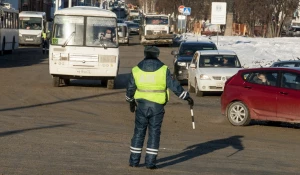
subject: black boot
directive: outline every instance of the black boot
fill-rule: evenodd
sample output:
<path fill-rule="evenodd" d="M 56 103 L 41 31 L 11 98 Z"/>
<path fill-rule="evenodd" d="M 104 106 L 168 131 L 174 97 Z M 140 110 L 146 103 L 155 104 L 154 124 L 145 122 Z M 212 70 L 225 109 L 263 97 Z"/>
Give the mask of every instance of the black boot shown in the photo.
<path fill-rule="evenodd" d="M 139 153 L 131 153 L 129 161 L 129 166 L 134 167 L 138 167 L 140 162 L 141 154 Z"/>
<path fill-rule="evenodd" d="M 145 168 L 153 170 L 155 169 L 157 169 L 159 168 L 155 165 L 151 166 Z"/>
<path fill-rule="evenodd" d="M 146 168 L 148 169 L 153 169 L 151 170 L 156 169 L 157 169 L 156 162 L 157 155 L 151 154 L 146 154 L 145 160 Z"/>

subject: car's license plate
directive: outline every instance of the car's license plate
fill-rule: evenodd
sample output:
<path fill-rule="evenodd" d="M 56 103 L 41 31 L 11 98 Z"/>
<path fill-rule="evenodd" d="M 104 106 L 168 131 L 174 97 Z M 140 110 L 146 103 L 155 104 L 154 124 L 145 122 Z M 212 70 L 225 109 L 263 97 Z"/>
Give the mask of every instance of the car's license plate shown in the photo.
<path fill-rule="evenodd" d="M 24 40 L 29 41 L 33 41 L 33 39 L 31 38 L 27 38 Z"/>

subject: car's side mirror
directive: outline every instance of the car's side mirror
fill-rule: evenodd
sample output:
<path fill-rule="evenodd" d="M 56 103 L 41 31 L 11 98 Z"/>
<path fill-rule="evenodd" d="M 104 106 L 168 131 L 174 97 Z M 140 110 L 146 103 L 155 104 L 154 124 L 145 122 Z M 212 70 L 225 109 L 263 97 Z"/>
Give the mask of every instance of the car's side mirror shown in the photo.
<path fill-rule="evenodd" d="M 177 55 L 178 53 L 178 51 L 176 50 L 174 50 L 172 51 L 171 52 L 172 55 Z"/>
<path fill-rule="evenodd" d="M 196 66 L 193 62 L 191 65 L 190 63 L 190 68 L 196 68 Z"/>

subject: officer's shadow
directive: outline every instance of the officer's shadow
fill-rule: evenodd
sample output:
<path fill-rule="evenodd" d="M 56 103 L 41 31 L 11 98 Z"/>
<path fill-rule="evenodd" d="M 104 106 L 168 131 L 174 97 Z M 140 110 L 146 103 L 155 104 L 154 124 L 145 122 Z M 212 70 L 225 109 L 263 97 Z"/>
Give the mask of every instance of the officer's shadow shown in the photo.
<path fill-rule="evenodd" d="M 241 138 L 243 138 L 243 136 L 242 136 L 236 135 L 238 136 L 233 136 L 228 138 L 215 140 L 190 146 L 184 149 L 181 153 L 174 155 L 158 159 L 157 161 L 157 165 L 159 168 L 163 168 L 169 166 L 177 164 L 182 162 L 187 161 L 196 157 L 207 154 L 213 152 L 217 150 L 223 149 L 227 147 L 232 147 L 237 150 L 231 154 L 230 154 L 226 157 L 229 157 L 235 154 L 240 151 L 244 150 L 244 146 L 242 144 Z"/>

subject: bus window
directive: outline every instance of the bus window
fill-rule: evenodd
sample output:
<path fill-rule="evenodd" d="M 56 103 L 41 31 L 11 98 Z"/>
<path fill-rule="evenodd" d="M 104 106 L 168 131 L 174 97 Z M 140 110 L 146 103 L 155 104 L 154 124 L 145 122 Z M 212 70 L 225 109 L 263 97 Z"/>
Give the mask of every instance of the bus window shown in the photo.
<path fill-rule="evenodd" d="M 54 22 L 54 28 L 53 35 L 52 44 L 57 45 L 73 45 L 82 46 L 83 44 L 83 35 L 84 17 L 76 16 L 56 16 Z"/>
<path fill-rule="evenodd" d="M 116 20 L 115 18 L 94 17 L 87 17 L 86 36 L 86 45 L 89 46 L 109 47 L 118 47 L 118 42 L 116 34 L 117 33 Z"/>

